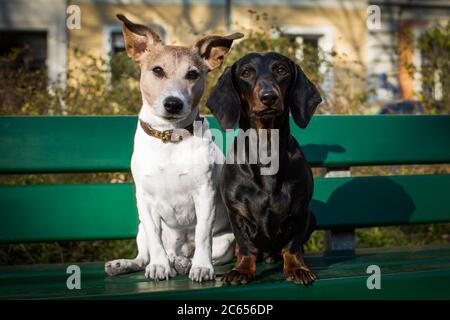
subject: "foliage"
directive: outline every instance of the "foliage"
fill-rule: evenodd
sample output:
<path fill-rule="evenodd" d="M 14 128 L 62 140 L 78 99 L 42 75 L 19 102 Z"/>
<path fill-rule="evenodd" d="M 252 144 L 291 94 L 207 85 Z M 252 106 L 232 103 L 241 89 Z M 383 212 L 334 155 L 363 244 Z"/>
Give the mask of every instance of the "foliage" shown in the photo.
<path fill-rule="evenodd" d="M 421 53 L 422 59 L 422 65 L 418 68 L 412 64 L 408 66 L 410 75 L 413 76 L 418 73 L 422 82 L 422 89 L 420 97 L 426 108 L 432 113 L 450 113 L 450 96 L 448 88 L 450 88 L 450 20 L 444 25 L 438 24 L 424 32 L 418 39 L 416 46 Z M 436 97 L 435 92 L 439 86 L 443 97 Z"/>
<path fill-rule="evenodd" d="M 117 115 L 124 114 L 136 114 L 142 104 L 139 89 L 139 69 L 137 64 L 129 59 L 123 51 L 105 59 L 76 50 L 70 54 L 69 70 L 66 75 L 61 75 L 59 80 L 46 86 L 46 70 L 30 71 L 26 65 L 18 69 L 3 67 L 0 72 L 0 77 L 3 81 L 3 85 L 0 89 L 0 114 L 20 114 L 24 115 L 53 114 L 76 114 L 80 115 L 101 114 Z M 253 29 L 240 28 L 245 34 L 245 38 L 234 45 L 223 66 L 218 70 L 211 72 L 207 80 L 206 91 L 200 104 L 201 112 L 210 113 L 204 106 L 207 94 L 225 68 L 233 63 L 248 52 L 262 52 L 275 51 L 287 56 L 299 64 L 307 75 L 318 86 L 325 103 L 319 107 L 319 113 L 342 113 L 353 114 L 362 112 L 362 108 L 370 93 L 364 88 L 355 90 L 354 82 L 364 83 L 363 76 L 340 63 L 339 76 L 333 79 L 333 89 L 320 88 L 328 72 L 336 67 L 336 62 L 343 62 L 345 57 L 334 51 L 326 52 L 307 43 L 298 43 L 293 36 L 285 35 L 275 26 L 269 29 L 260 26 Z M 19 53 L 17 49 L 9 55 L 0 58 L 0 65 L 7 66 L 14 62 Z M 256 15 L 254 19 L 268 20 L 267 15 Z"/>
<path fill-rule="evenodd" d="M 47 74 L 46 70 L 30 71 L 26 64 L 18 69 L 7 67 L 14 62 L 19 53 L 17 49 L 10 54 L 0 58 L 0 65 L 4 66 L 0 71 L 0 78 L 3 84 L 0 90 L 0 114 L 33 115 L 44 115 L 48 114 L 57 115 L 70 114 L 83 115 L 106 114 L 112 115 L 129 114 L 137 114 L 141 106 L 141 96 L 138 85 L 139 77 L 139 71 L 136 64 L 126 57 L 126 53 L 119 53 L 111 57 L 109 62 L 102 58 L 90 55 L 76 50 L 71 58 L 76 61 L 68 70 L 66 75 L 67 79 L 63 81 L 64 75 L 60 75 L 60 79 L 54 83 L 46 84 Z"/>
<path fill-rule="evenodd" d="M 218 71 L 214 71 L 208 76 L 206 89 L 206 93 L 210 90 L 224 70 L 246 54 L 252 52 L 277 52 L 286 56 L 299 65 L 308 77 L 318 87 L 324 102 L 318 108 L 318 113 L 333 114 L 354 114 L 363 112 L 363 106 L 367 102 L 370 92 L 366 87 L 355 87 L 354 82 L 365 83 L 364 75 L 345 64 L 345 55 L 339 54 L 334 50 L 326 52 L 308 42 L 298 43 L 295 37 L 285 34 L 275 23 L 267 29 L 269 15 L 251 10 L 251 16 L 254 21 L 254 27 L 249 29 L 241 26 L 237 28 L 245 34 L 244 38 L 233 46 L 231 51 L 225 58 L 225 63 Z M 335 69 L 339 70 L 339 77 L 333 77 L 333 88 L 323 88 L 326 79 Z M 354 60 L 354 64 L 363 69 L 361 62 Z M 207 94 L 201 100 L 201 107 L 206 100 Z M 259 21 L 265 21 L 266 23 L 258 24 Z M 204 108 L 202 112 L 210 112 Z"/>
<path fill-rule="evenodd" d="M 5 56 L 0 56 L 0 80 L 2 85 L 0 87 L 0 110 L 1 114 L 24 114 L 33 115 L 47 113 L 49 108 L 49 103 L 51 100 L 51 96 L 46 88 L 47 74 L 46 70 L 39 69 L 34 71 L 26 59 L 23 66 L 19 68 L 14 68 L 15 63 L 19 58 L 22 50 L 15 49 Z"/>
<path fill-rule="evenodd" d="M 116 258 L 122 258 L 127 257 L 132 258 L 136 256 L 137 252 L 135 240 L 114 240 L 112 241 L 67 241 L 43 243 L 19 244 L 14 244 L 0 245 L 0 265 L 36 264 L 43 263 L 59 263 L 80 262 L 107 261 Z"/>
<path fill-rule="evenodd" d="M 412 226 L 414 225 L 394 227 L 376 227 L 356 230 L 356 236 L 358 243 L 358 247 L 362 248 L 375 247 L 389 247 L 412 246 L 437 245 L 448 244 L 450 239 L 450 223 L 444 223 L 442 224 L 431 224 Z"/>
<path fill-rule="evenodd" d="M 136 256 L 137 252 L 136 244 L 134 239 L 128 240 L 92 241 L 68 241 L 44 243 L 0 245 L 0 265 L 34 264 L 39 263 L 63 263 L 80 262 L 105 261 L 117 258 L 132 258 Z M 450 223 L 444 224 L 432 224 L 413 226 L 387 227 L 380 227 L 361 229 L 356 229 L 357 248 L 383 247 L 417 246 L 426 245 L 439 245 L 448 244 L 450 240 Z M 308 242 L 305 247 L 306 252 L 322 252 L 324 249 L 324 231 L 315 231 Z"/>

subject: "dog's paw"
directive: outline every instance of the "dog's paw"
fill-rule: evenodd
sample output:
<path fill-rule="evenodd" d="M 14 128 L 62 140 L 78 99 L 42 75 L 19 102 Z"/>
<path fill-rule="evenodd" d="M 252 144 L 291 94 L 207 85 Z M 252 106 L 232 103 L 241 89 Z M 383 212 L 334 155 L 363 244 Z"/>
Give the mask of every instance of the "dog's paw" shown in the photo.
<path fill-rule="evenodd" d="M 234 284 L 232 285 L 241 284 L 246 284 L 254 279 L 254 274 L 247 270 L 235 268 L 225 273 L 222 277 L 222 282 L 225 284 Z"/>
<path fill-rule="evenodd" d="M 132 263 L 130 260 L 124 259 L 119 259 L 117 260 L 113 260 L 105 263 L 105 272 L 110 276 L 115 276 L 121 274 L 128 273 L 131 267 L 132 267 Z"/>
<path fill-rule="evenodd" d="M 297 284 L 303 284 L 307 286 L 312 284 L 317 278 L 317 277 L 310 269 L 305 266 L 300 266 L 298 267 L 289 269 L 284 271 L 285 276 L 288 281 L 292 281 Z"/>
<path fill-rule="evenodd" d="M 155 264 L 157 263 L 151 263 L 145 267 L 145 277 L 149 279 L 152 279 L 156 281 L 163 280 L 169 280 L 171 276 L 173 278 L 176 274 L 175 270 L 171 268 L 168 261 L 166 262 L 168 263 Z"/>
<path fill-rule="evenodd" d="M 214 270 L 212 264 L 202 266 L 194 264 L 191 267 L 189 274 L 189 278 L 193 281 L 198 282 L 213 280 L 215 279 L 215 275 Z"/>

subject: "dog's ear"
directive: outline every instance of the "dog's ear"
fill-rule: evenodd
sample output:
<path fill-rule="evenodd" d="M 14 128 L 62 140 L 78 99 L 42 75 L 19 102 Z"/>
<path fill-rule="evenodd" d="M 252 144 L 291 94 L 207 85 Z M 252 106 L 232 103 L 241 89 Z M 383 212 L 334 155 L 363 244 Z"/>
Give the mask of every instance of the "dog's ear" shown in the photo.
<path fill-rule="evenodd" d="M 234 33 L 227 36 L 207 36 L 197 42 L 194 47 L 205 61 L 206 65 L 212 70 L 218 67 L 222 64 L 224 55 L 228 53 L 232 45 L 233 41 L 242 38 L 244 35 L 241 33 Z"/>
<path fill-rule="evenodd" d="M 290 109 L 295 123 L 301 128 L 306 128 L 317 107 L 322 101 L 322 99 L 319 92 L 315 86 L 307 77 L 302 70 L 299 65 L 293 63 L 295 70 L 294 80 L 287 95 L 286 104 Z"/>
<path fill-rule="evenodd" d="M 117 17 L 123 24 L 123 34 L 125 42 L 125 45 L 128 56 L 134 60 L 139 60 L 143 53 L 151 46 L 161 43 L 160 36 L 154 31 L 148 27 L 138 24 L 132 22 L 122 14 L 118 14 Z"/>
<path fill-rule="evenodd" d="M 207 98 L 206 105 L 212 112 L 219 122 L 222 130 L 234 129 L 239 120 L 240 116 L 241 102 L 237 91 L 233 82 L 233 67 L 228 67 L 220 77 Z"/>

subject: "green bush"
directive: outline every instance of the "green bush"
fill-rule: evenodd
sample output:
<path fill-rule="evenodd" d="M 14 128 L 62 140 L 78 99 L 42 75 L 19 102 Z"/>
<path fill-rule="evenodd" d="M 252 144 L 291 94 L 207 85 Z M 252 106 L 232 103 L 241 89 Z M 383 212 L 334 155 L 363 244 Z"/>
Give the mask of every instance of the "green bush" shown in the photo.
<path fill-rule="evenodd" d="M 413 65 L 408 66 L 410 75 L 413 77 L 418 73 L 422 82 L 422 90 L 420 98 L 429 113 L 435 113 L 450 114 L 450 96 L 449 92 L 450 84 L 450 20 L 443 24 L 438 24 L 424 32 L 419 38 L 416 44 L 416 49 L 421 52 L 422 60 L 422 65 L 417 68 Z M 437 87 L 440 87 L 442 96 L 438 100 L 435 94 Z"/>
<path fill-rule="evenodd" d="M 104 115 L 137 114 L 142 104 L 138 83 L 139 79 L 139 71 L 136 64 L 131 61 L 124 52 L 114 55 L 110 60 L 110 64 L 104 59 L 83 53 L 79 51 L 74 52 L 73 59 L 77 61 L 76 66 L 72 66 L 67 72 L 66 81 L 62 81 L 63 77 L 47 86 L 46 81 L 46 70 L 30 71 L 26 64 L 18 69 L 7 67 L 12 64 L 18 55 L 18 51 L 14 50 L 11 54 L 0 58 L 0 65 L 4 66 L 0 72 L 0 78 L 3 84 L 0 88 L 1 114 L 30 115 Z"/>

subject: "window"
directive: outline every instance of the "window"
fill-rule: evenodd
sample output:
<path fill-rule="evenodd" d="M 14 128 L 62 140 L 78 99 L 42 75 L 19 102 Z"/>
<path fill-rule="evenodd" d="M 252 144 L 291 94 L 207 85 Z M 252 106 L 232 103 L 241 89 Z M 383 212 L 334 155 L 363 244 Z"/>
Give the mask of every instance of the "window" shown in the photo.
<path fill-rule="evenodd" d="M 118 25 L 114 25 L 110 26 L 105 26 L 105 50 L 108 55 L 113 55 L 121 52 L 125 50 L 125 43 L 123 37 L 122 31 L 122 27 Z M 162 42 L 165 42 L 166 35 L 165 31 L 161 26 L 157 25 L 150 25 L 150 27 L 160 35 Z"/>
<path fill-rule="evenodd" d="M 125 50 L 125 44 L 122 32 L 121 30 L 117 31 L 112 31 L 111 34 L 111 45 L 110 54 L 114 55 Z"/>
<path fill-rule="evenodd" d="M 295 45 L 297 58 L 301 61 L 307 62 L 307 65 L 303 65 L 306 72 L 310 73 L 311 76 L 315 75 L 319 75 L 322 80 L 320 84 L 322 90 L 331 92 L 333 85 L 333 69 L 328 67 L 330 66 L 332 61 L 332 55 L 331 55 L 333 44 L 333 29 L 328 26 L 313 26 L 309 27 L 295 26 L 285 26 L 280 28 L 279 36 L 291 38 Z"/>
<path fill-rule="evenodd" d="M 310 72 L 318 75 L 319 69 L 319 40 L 320 36 L 314 35 L 301 35 L 283 34 L 282 37 L 288 38 L 292 43 L 292 47 L 297 48 L 296 54 L 296 58 L 308 65 L 302 65 Z"/>
<path fill-rule="evenodd" d="M 47 53 L 47 33 L 44 31 L 18 31 L 2 30 L 0 33 L 0 56 L 6 56 L 12 53 L 14 49 L 19 50 L 17 57 L 13 60 L 4 62 L 1 68 L 11 68 L 16 69 L 26 66 L 32 70 L 44 69 L 46 67 Z"/>

